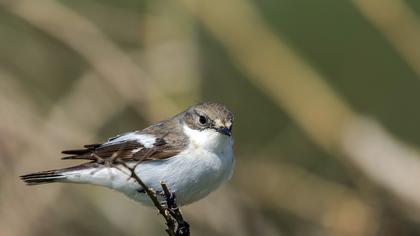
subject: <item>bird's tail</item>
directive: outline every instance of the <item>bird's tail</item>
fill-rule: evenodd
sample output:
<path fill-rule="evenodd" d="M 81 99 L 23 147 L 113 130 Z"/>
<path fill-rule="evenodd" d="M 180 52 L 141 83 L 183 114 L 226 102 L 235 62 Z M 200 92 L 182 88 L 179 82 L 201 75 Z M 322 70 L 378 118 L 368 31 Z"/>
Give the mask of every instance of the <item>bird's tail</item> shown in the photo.
<path fill-rule="evenodd" d="M 67 168 L 52 170 L 45 171 L 28 174 L 20 176 L 21 180 L 25 182 L 26 184 L 31 185 L 35 185 L 48 183 L 61 182 L 69 182 L 68 179 L 72 174 L 78 171 L 89 168 L 89 163 L 85 164 L 71 167 Z"/>
<path fill-rule="evenodd" d="M 63 175 L 61 170 L 48 170 L 50 171 L 45 171 L 33 173 L 21 176 L 20 177 L 25 183 L 29 185 L 33 185 L 49 183 L 58 182 L 62 182 L 66 177 L 67 176 Z"/>

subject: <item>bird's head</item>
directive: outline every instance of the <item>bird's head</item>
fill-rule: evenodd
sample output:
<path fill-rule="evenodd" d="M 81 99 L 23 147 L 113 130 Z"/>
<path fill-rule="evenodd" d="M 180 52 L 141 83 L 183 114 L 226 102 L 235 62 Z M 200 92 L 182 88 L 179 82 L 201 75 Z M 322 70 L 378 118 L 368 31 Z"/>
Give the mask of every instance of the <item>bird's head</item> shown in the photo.
<path fill-rule="evenodd" d="M 232 112 L 223 105 L 219 103 L 211 102 L 205 102 L 193 106 L 186 110 L 182 119 L 185 125 L 184 130 L 191 139 L 191 141 L 195 142 L 200 145 L 204 145 L 210 147 L 222 145 L 225 142 L 231 140 L 232 133 L 233 117 Z"/>

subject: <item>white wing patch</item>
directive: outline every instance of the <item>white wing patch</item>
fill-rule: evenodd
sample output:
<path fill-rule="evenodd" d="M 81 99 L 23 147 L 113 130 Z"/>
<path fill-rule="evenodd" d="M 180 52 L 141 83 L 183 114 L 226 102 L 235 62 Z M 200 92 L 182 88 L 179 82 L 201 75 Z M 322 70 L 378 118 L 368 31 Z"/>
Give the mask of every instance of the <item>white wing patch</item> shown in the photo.
<path fill-rule="evenodd" d="M 135 132 L 131 132 L 117 137 L 107 142 L 107 144 L 111 144 L 116 143 L 127 141 L 132 141 L 134 140 L 141 144 L 146 148 L 151 148 L 154 146 L 156 139 L 153 135 L 145 134 L 139 134 Z"/>
<path fill-rule="evenodd" d="M 136 148 L 138 149 L 134 149 L 130 152 L 133 154 L 137 153 L 138 152 L 144 148 Z"/>

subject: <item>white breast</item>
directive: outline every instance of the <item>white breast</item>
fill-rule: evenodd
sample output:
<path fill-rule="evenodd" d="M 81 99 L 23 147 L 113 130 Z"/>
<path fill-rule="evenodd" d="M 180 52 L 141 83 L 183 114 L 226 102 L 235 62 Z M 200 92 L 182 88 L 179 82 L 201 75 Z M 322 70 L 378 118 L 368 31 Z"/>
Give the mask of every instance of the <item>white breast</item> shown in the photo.
<path fill-rule="evenodd" d="M 141 163 L 135 171 L 146 184 L 155 189 L 161 189 L 159 182 L 164 181 L 168 186 L 170 190 L 176 193 L 178 204 L 183 205 L 191 203 L 204 197 L 217 188 L 223 183 L 231 177 L 234 165 L 233 152 L 232 148 L 233 140 L 229 137 L 212 130 L 208 130 L 200 131 L 192 130 L 186 126 L 184 130 L 190 139 L 190 143 L 186 150 L 175 156 L 165 160 Z M 132 193 L 130 197 L 143 202 L 148 199 L 143 194 Z"/>

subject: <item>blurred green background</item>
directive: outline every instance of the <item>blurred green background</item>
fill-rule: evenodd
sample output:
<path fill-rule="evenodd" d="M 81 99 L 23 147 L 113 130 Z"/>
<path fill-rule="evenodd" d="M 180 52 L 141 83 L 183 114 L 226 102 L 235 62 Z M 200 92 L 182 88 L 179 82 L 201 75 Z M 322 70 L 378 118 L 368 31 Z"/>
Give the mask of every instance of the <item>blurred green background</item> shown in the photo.
<path fill-rule="evenodd" d="M 195 103 L 210 100 L 226 104 L 235 114 L 234 136 L 237 165 L 232 181 L 205 199 L 182 209 L 192 228 L 192 235 L 318 235 L 369 236 L 420 235 L 420 108 L 420 2 L 415 0 L 359 0 L 347 1 L 325 0 L 237 0 L 223 1 L 177 0 L 173 1 L 155 0 L 101 0 L 1 0 L 0 8 L 0 236 L 46 235 L 165 235 L 163 222 L 154 209 L 144 207 L 115 192 L 100 187 L 58 184 L 29 187 L 20 182 L 18 175 L 41 170 L 77 164 L 59 160 L 61 150 L 101 141 L 119 133 L 140 129 L 176 113 Z"/>

